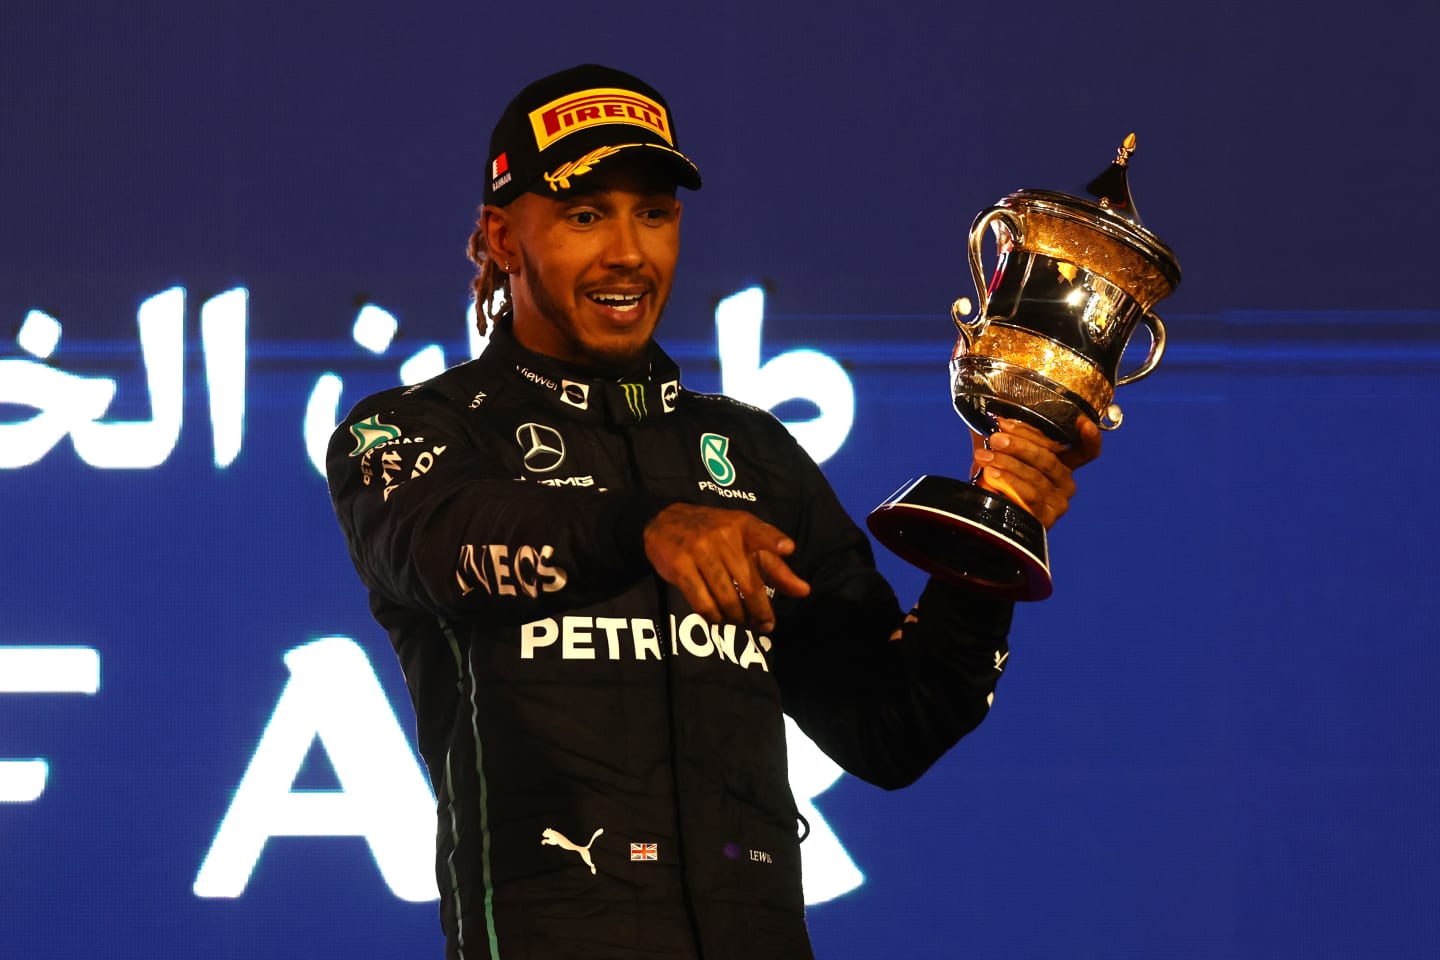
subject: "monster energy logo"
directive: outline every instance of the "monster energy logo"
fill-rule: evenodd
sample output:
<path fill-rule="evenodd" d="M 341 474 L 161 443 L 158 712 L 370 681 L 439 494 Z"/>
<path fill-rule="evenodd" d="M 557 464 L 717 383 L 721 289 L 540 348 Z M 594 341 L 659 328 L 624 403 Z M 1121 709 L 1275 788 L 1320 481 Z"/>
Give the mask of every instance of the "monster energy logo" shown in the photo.
<path fill-rule="evenodd" d="M 644 383 L 621 383 L 629 409 L 638 420 L 647 415 L 647 410 Z"/>

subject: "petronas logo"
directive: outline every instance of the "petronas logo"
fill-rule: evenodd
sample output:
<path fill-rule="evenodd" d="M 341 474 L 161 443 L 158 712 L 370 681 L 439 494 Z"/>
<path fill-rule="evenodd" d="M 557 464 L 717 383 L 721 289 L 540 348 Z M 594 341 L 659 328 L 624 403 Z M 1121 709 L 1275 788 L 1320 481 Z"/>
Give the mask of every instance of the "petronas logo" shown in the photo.
<path fill-rule="evenodd" d="M 629 409 L 637 419 L 643 419 L 647 414 L 647 410 L 644 383 L 621 383 Z"/>
<path fill-rule="evenodd" d="M 722 487 L 729 487 L 736 478 L 736 471 L 727 454 L 730 441 L 728 437 L 713 433 L 702 434 L 700 445 L 702 461 L 715 482 Z"/>
<path fill-rule="evenodd" d="M 384 424 L 377 415 L 352 425 L 349 429 L 357 444 L 355 449 L 348 455 L 351 457 L 357 457 L 382 444 L 400 438 L 401 430 L 395 426 Z"/>

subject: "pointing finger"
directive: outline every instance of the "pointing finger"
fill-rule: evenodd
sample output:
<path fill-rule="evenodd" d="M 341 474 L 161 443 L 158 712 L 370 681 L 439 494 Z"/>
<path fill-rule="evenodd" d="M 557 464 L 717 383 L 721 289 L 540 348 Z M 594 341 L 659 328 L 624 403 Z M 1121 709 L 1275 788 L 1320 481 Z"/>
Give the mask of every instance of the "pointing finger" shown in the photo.
<path fill-rule="evenodd" d="M 759 551 L 756 555 L 756 565 L 764 583 L 783 595 L 793 597 L 803 597 L 809 595 L 810 587 L 807 581 L 797 575 L 781 557 L 768 551 Z"/>

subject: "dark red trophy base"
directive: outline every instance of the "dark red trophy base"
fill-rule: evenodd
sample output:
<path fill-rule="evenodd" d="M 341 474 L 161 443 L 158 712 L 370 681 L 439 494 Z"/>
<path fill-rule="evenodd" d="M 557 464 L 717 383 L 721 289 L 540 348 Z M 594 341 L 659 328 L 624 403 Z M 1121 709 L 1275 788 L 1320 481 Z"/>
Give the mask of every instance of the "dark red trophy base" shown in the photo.
<path fill-rule="evenodd" d="M 878 541 L 904 560 L 945 581 L 973 588 L 1000 599 L 1035 601 L 1051 596 L 1052 586 L 1045 531 L 1039 520 L 1007 499 L 972 483 L 939 476 L 923 476 L 910 481 L 868 515 L 867 526 Z"/>

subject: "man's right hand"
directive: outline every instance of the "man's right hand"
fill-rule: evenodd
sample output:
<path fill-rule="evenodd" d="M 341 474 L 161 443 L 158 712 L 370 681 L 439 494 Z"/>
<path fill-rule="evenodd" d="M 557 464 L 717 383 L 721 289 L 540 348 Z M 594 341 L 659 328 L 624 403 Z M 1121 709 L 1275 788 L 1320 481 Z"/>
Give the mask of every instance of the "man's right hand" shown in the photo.
<path fill-rule="evenodd" d="M 681 591 L 693 609 L 708 621 L 744 623 L 764 632 L 774 628 L 774 615 L 766 587 L 788 596 L 803 597 L 811 588 L 781 559 L 794 552 L 795 544 L 785 533 L 745 511 L 677 503 L 664 508 L 644 528 L 645 553 L 660 576 Z"/>

